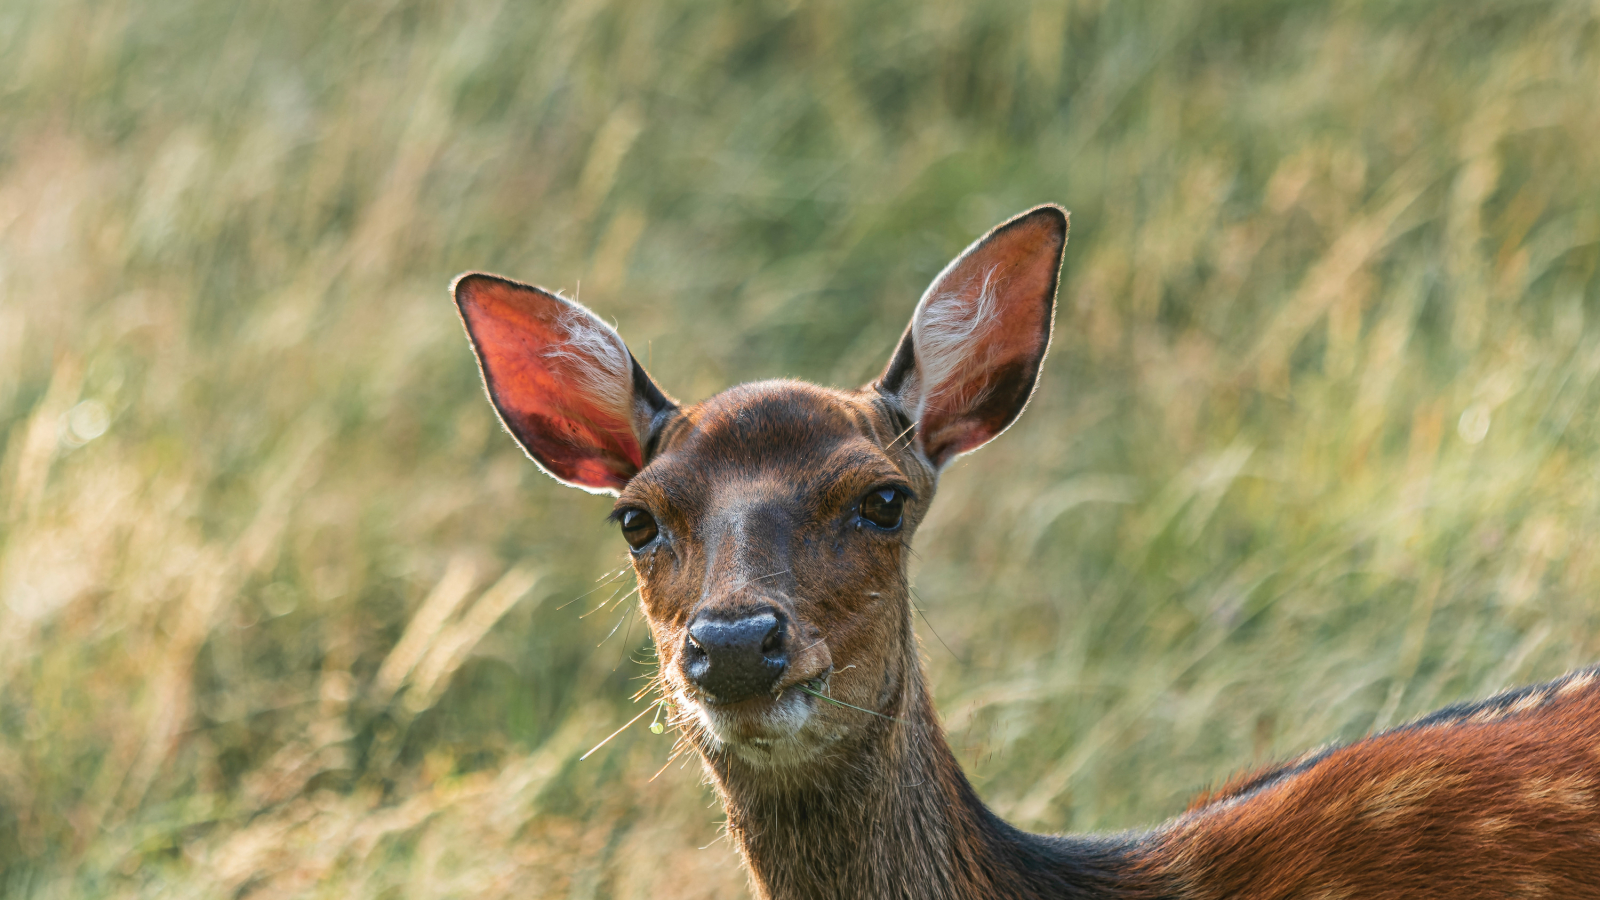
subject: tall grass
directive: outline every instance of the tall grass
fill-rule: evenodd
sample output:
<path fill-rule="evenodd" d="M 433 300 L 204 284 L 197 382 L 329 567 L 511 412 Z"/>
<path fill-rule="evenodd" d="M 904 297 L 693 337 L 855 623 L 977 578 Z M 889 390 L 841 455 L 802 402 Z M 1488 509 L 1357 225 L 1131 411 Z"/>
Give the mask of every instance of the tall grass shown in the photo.
<path fill-rule="evenodd" d="M 19 0 L 0 6 L 0 887 L 4 897 L 737 897 L 745 884 L 696 771 L 661 767 L 671 743 L 638 725 L 580 764 L 577 757 L 637 711 L 627 700 L 651 663 L 605 503 L 545 479 L 496 427 L 443 287 L 458 270 L 483 267 L 570 291 L 611 317 L 668 390 L 693 401 L 741 379 L 779 375 L 858 384 L 880 368 L 923 285 L 967 240 L 1013 211 L 1050 199 L 1074 209 L 1055 343 L 1037 400 L 1016 429 L 948 472 L 917 549 L 925 648 L 953 740 L 985 799 L 1030 829 L 1122 828 L 1155 821 L 1234 770 L 1600 658 L 1600 160 L 1600 12 L 1591 2 L 831 3 L 492 2 L 160 3 Z"/>

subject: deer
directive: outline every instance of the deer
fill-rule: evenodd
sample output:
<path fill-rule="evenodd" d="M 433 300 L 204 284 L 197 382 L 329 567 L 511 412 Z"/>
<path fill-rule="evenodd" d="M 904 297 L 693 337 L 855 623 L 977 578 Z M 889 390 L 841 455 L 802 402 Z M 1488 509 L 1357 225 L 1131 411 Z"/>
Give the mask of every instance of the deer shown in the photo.
<path fill-rule="evenodd" d="M 951 261 L 927 289 L 880 376 L 854 391 L 783 379 L 746 383 L 687 406 L 659 388 L 613 328 L 574 299 L 483 272 L 461 274 L 451 288 L 491 402 L 506 430 L 541 469 L 565 485 L 615 497 L 611 516 L 628 547 L 659 668 L 656 681 L 681 741 L 699 755 L 756 896 L 773 900 L 833 898 L 1323 898 L 1600 897 L 1600 666 L 1441 710 L 1405 725 L 1236 777 L 1160 826 L 1128 833 L 1060 836 L 1025 833 L 991 812 L 970 784 L 942 732 L 916 636 L 906 567 L 912 539 L 934 499 L 941 469 L 1005 432 L 1029 403 L 1050 343 L 1070 216 L 1058 205 L 1042 205 L 1000 224 Z"/>

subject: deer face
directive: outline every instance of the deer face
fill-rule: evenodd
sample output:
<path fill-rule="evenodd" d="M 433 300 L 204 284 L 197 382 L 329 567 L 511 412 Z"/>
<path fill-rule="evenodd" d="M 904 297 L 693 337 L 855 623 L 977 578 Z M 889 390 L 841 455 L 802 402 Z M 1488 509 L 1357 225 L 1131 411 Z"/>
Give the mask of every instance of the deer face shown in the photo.
<path fill-rule="evenodd" d="M 1064 211 L 1042 206 L 998 227 L 953 261 L 928 289 L 882 377 L 858 391 L 840 391 L 792 381 L 757 382 L 733 388 L 694 406 L 682 407 L 655 386 L 613 330 L 577 303 L 536 288 L 485 275 L 463 275 L 453 288 L 492 400 L 508 430 L 546 472 L 575 487 L 618 495 L 612 514 L 629 548 L 660 662 L 659 687 L 680 712 L 676 719 L 704 755 L 759 767 L 801 767 L 828 757 L 827 748 L 870 732 L 876 722 L 902 715 L 907 680 L 917 669 L 905 567 L 911 536 L 929 506 L 942 465 L 1003 432 L 1026 405 L 1049 342 L 1057 275 L 1068 228 Z"/>
<path fill-rule="evenodd" d="M 656 457 L 624 487 L 614 509 L 631 549 L 644 605 L 660 660 L 662 688 L 711 747 L 727 746 L 752 763 L 772 764 L 797 755 L 809 756 L 848 735 L 864 714 L 824 701 L 819 693 L 871 711 L 891 706 L 905 676 L 900 662 L 911 652 L 905 560 L 910 538 L 935 489 L 934 471 L 910 441 L 909 425 L 891 400 L 875 391 L 839 392 L 795 382 L 764 382 L 738 387 L 682 412 L 667 429 Z"/>

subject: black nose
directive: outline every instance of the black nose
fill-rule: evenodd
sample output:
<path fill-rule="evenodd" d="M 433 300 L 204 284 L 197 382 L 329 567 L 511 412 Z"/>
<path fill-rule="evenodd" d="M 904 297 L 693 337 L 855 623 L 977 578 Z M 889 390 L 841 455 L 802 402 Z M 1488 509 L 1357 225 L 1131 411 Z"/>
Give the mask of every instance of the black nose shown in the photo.
<path fill-rule="evenodd" d="M 703 615 L 696 617 L 688 627 L 689 636 L 684 648 L 685 655 L 684 670 L 688 678 L 718 701 L 730 703 L 768 692 L 781 675 L 787 664 L 784 621 L 780 614 L 769 610 L 736 619 L 715 618 Z"/>

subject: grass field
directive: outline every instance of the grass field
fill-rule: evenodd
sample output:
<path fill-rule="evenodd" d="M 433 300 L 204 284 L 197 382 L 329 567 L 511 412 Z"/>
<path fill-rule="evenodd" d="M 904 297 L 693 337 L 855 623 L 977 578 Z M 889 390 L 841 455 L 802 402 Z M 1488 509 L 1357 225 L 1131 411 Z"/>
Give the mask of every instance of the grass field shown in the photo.
<path fill-rule="evenodd" d="M 211 2 L 16 0 L 0 5 L 0 895 L 6 897 L 739 898 L 745 883 L 696 768 L 662 768 L 672 742 L 637 725 L 582 763 L 577 758 L 628 718 L 650 658 L 606 500 L 562 488 L 528 463 L 495 421 L 444 287 L 462 269 L 489 269 L 568 291 L 609 316 L 666 389 L 691 402 L 740 380 L 779 375 L 856 385 L 879 371 L 925 283 L 974 236 L 1015 211 L 1049 200 L 1073 209 L 1055 342 L 1036 401 L 1014 430 L 947 471 L 914 568 L 925 649 L 952 741 L 984 798 L 1029 829 L 1117 829 L 1156 822 L 1235 770 L 1600 658 L 1600 6 L 1586 2 L 868 2 Z"/>

